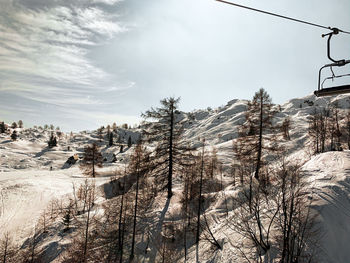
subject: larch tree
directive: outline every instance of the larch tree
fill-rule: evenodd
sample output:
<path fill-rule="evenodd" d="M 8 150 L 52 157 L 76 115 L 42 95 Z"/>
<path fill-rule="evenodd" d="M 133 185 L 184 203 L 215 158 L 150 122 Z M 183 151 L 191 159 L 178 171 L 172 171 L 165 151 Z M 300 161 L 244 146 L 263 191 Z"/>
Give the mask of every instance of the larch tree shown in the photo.
<path fill-rule="evenodd" d="M 19 128 L 23 128 L 23 121 L 21 120 L 18 121 L 18 126 Z"/>
<path fill-rule="evenodd" d="M 131 157 L 129 165 L 129 172 L 136 175 L 135 194 L 135 198 L 133 218 L 133 226 L 130 257 L 130 261 L 131 263 L 134 258 L 135 243 L 136 233 L 136 228 L 138 213 L 138 208 L 140 181 L 147 173 L 149 169 L 149 153 L 145 147 L 143 146 L 141 142 L 139 142 L 136 146 L 132 156 Z"/>
<path fill-rule="evenodd" d="M 18 137 L 17 131 L 15 129 L 11 135 L 11 139 L 14 141 L 16 141 Z"/>
<path fill-rule="evenodd" d="M 0 122 L 0 133 L 5 133 L 6 131 L 6 127 L 4 122 Z"/>
<path fill-rule="evenodd" d="M 105 128 L 101 127 L 98 129 L 97 130 L 97 135 L 99 139 L 99 142 L 102 142 L 103 138 L 103 129 Z"/>
<path fill-rule="evenodd" d="M 102 167 L 103 160 L 102 155 L 96 143 L 94 143 L 90 146 L 85 147 L 82 162 L 80 166 L 84 174 L 89 176 L 96 177 L 97 173 L 96 171 L 96 167 Z"/>
<path fill-rule="evenodd" d="M 16 248 L 10 235 L 8 232 L 4 232 L 6 233 L 2 233 L 0 237 L 0 262 L 4 263 L 11 262 L 15 262 Z"/>
<path fill-rule="evenodd" d="M 143 134 L 147 142 L 151 143 L 155 143 L 155 149 L 152 158 L 154 165 L 153 171 L 157 179 L 161 185 L 167 177 L 167 180 L 166 186 L 168 194 L 168 198 L 171 198 L 173 194 L 172 190 L 173 176 L 176 166 L 180 166 L 185 165 L 188 155 L 189 149 L 184 144 L 181 136 L 183 132 L 182 124 L 179 117 L 179 113 L 177 109 L 180 98 L 175 98 L 172 97 L 161 100 L 161 107 L 157 108 L 152 108 L 141 115 L 146 119 L 151 119 L 155 121 L 145 123 L 145 127 Z"/>
<path fill-rule="evenodd" d="M 290 117 L 285 117 L 283 121 L 281 127 L 281 131 L 283 135 L 283 138 L 287 140 L 290 140 L 290 136 L 289 132 L 291 124 L 291 122 Z"/>
<path fill-rule="evenodd" d="M 57 142 L 56 135 L 55 137 L 52 131 L 50 138 L 48 142 L 48 147 L 51 148 L 55 147 L 57 146 Z"/>
<path fill-rule="evenodd" d="M 349 111 L 346 116 L 346 126 L 345 124 L 346 132 L 346 140 L 349 151 L 350 149 L 350 111 Z"/>
<path fill-rule="evenodd" d="M 341 140 L 342 134 L 340 130 L 339 121 L 339 110 L 338 108 L 339 106 L 337 102 L 336 102 L 332 104 L 331 110 L 330 125 L 329 129 L 331 140 L 331 148 L 332 152 L 334 150 L 338 151 L 342 149 L 341 146 Z"/>
<path fill-rule="evenodd" d="M 110 132 L 109 135 L 109 142 L 108 146 L 113 146 L 113 132 Z"/>
<path fill-rule="evenodd" d="M 129 149 L 132 145 L 132 140 L 130 135 L 128 138 L 128 147 Z"/>
<path fill-rule="evenodd" d="M 261 169 L 264 164 L 263 155 L 276 150 L 276 139 L 272 132 L 276 129 L 271 122 L 275 112 L 272 108 L 273 104 L 271 98 L 262 87 L 253 97 L 252 101 L 248 102 L 248 109 L 246 113 L 246 122 L 241 126 L 240 135 L 235 146 L 236 157 L 242 161 L 247 161 L 254 167 L 254 177 L 259 180 Z M 266 135 L 270 131 L 272 135 Z"/>

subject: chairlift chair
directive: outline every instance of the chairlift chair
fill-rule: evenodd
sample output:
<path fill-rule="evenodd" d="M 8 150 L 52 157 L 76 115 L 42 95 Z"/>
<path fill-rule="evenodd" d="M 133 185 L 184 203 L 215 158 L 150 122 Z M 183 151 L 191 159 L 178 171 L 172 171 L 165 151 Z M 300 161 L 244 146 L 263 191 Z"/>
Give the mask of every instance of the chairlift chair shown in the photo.
<path fill-rule="evenodd" d="M 337 34 L 339 33 L 339 29 L 335 28 L 331 28 L 332 32 L 322 35 L 322 37 L 328 36 L 327 45 L 327 54 L 328 58 L 332 61 L 332 63 L 324 65 L 324 66 L 320 68 L 319 72 L 318 83 L 318 90 L 317 90 L 313 93 L 318 97 L 328 96 L 335 95 L 350 93 L 350 84 L 330 87 L 325 88 L 323 87 L 326 80 L 333 80 L 336 78 L 341 78 L 345 77 L 350 76 L 350 72 L 349 74 L 335 75 L 333 69 L 333 67 L 342 67 L 350 63 L 350 60 L 346 60 L 344 59 L 340 60 L 336 60 L 331 57 L 330 52 L 330 43 L 332 36 Z M 321 82 L 321 80 L 322 70 L 326 68 L 330 68 L 332 75 L 333 76 L 327 77 Z"/>

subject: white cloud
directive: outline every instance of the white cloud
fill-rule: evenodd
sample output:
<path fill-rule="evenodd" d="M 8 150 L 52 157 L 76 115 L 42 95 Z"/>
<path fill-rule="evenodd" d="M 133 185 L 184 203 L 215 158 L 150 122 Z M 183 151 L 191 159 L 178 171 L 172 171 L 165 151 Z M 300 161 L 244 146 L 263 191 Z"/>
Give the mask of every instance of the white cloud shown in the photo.
<path fill-rule="evenodd" d="M 96 3 L 103 3 L 109 5 L 113 5 L 118 2 L 120 2 L 123 0 L 94 0 L 91 2 Z"/>
<path fill-rule="evenodd" d="M 125 29 L 116 21 L 116 17 L 104 11 L 101 7 L 91 6 L 92 1 L 44 1 L 40 4 L 40 1 L 14 1 L 16 2 L 0 0 L 0 44 L 0 77 L 1 83 L 0 90 L 13 93 L 21 96 L 30 94 L 31 99 L 45 102 L 56 103 L 60 105 L 79 104 L 84 105 L 101 103 L 81 95 L 95 90 L 107 91 L 115 87 L 115 81 L 111 83 L 113 77 L 97 66 L 88 56 L 91 48 L 112 38 Z M 106 0 L 101 2 L 111 5 L 118 1 Z"/>

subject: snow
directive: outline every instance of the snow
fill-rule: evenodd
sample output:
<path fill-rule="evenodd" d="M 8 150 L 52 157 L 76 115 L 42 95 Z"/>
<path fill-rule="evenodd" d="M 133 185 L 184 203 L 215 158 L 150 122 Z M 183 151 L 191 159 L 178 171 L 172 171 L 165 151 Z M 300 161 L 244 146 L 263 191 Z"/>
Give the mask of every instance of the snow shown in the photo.
<path fill-rule="evenodd" d="M 28 237 L 33 230 L 36 222 L 42 212 L 48 205 L 51 200 L 55 198 L 59 199 L 67 194 L 71 194 L 73 190 L 73 183 L 76 185 L 83 183 L 86 177 L 81 175 L 81 173 L 76 167 L 68 170 L 59 170 L 55 171 L 41 170 L 33 170 L 17 171 L 2 173 L 0 177 L 1 198 L 0 207 L 0 229 L 5 232 L 7 231 L 14 235 L 15 240 L 20 241 Z M 105 177 L 96 179 L 96 187 L 110 180 Z"/>
<path fill-rule="evenodd" d="M 350 262 L 349 244 L 350 240 L 350 226 L 349 222 L 350 218 L 350 151 L 342 152 L 328 152 L 315 156 L 303 166 L 304 170 L 308 176 L 308 178 L 314 198 L 313 207 L 319 214 L 320 227 L 322 235 L 321 243 L 321 247 L 323 251 L 323 257 L 322 262 L 335 263 L 343 263 Z"/>
<path fill-rule="evenodd" d="M 86 179 L 79 169 L 79 162 L 67 168 L 62 169 L 67 159 L 75 154 L 80 156 L 85 146 L 94 142 L 98 143 L 107 161 L 100 170 L 100 176 L 95 179 L 97 188 L 102 190 L 109 183 L 116 170 L 121 169 L 128 158 L 129 150 L 126 145 L 129 135 L 134 143 L 138 141 L 140 129 L 118 129 L 115 133 L 124 145 L 124 152 L 120 153 L 119 146 L 106 147 L 106 140 L 99 142 L 97 131 L 88 131 L 77 133 L 71 137 L 64 134 L 59 139 L 57 148 L 49 149 L 46 145 L 51 132 L 38 129 L 16 129 L 20 135 L 17 141 L 11 141 L 9 135 L 0 134 L 0 226 L 1 232 L 9 231 L 17 243 L 22 243 L 32 232 L 36 221 L 52 199 L 60 199 L 72 193 L 73 184 L 78 185 Z M 322 108 L 336 102 L 341 109 L 347 109 L 349 105 L 349 97 L 345 95 L 327 98 L 316 98 L 313 94 L 305 97 L 290 100 L 281 106 L 281 111 L 277 113 L 274 122 L 279 126 L 287 115 L 291 120 L 290 141 L 279 138 L 280 143 L 287 149 L 288 159 L 304 164 L 303 169 L 313 197 L 312 208 L 317 212 L 320 229 L 323 233 L 320 244 L 323 252 L 319 262 L 340 263 L 350 262 L 349 244 L 350 238 L 350 152 L 329 152 L 313 156 L 310 152 L 307 132 L 308 120 L 316 105 Z M 187 122 L 184 136 L 194 144 L 199 144 L 198 138 L 205 138 L 209 152 L 214 146 L 217 150 L 217 156 L 224 166 L 223 179 L 224 191 L 209 194 L 215 199 L 207 209 L 207 215 L 212 223 L 212 230 L 224 249 L 215 253 L 210 262 L 240 262 L 230 246 L 230 240 L 241 238 L 227 226 L 226 205 L 232 209 L 232 200 L 239 192 L 233 187 L 229 169 L 234 156 L 232 145 L 238 134 L 238 128 L 245 120 L 246 100 L 233 99 L 219 109 L 207 110 L 196 110 L 190 113 L 182 113 L 181 120 Z M 178 181 L 174 179 L 174 195 L 170 203 L 166 203 L 166 196 L 159 196 L 155 202 L 152 213 L 154 224 L 151 234 L 154 239 L 159 235 L 160 227 L 156 224 L 161 218 L 165 222 L 179 214 L 181 208 L 179 202 L 182 189 Z M 47 253 L 55 254 L 68 241 L 59 239 L 56 234 L 46 239 L 44 245 L 48 248 Z M 189 262 L 195 262 L 195 247 L 190 247 L 189 252 Z M 209 251 L 209 244 L 202 242 L 199 251 Z M 104 193 L 99 193 L 101 203 L 104 203 Z M 112 164 L 113 154 L 117 156 L 117 162 Z M 200 256 L 207 256 L 205 252 Z"/>

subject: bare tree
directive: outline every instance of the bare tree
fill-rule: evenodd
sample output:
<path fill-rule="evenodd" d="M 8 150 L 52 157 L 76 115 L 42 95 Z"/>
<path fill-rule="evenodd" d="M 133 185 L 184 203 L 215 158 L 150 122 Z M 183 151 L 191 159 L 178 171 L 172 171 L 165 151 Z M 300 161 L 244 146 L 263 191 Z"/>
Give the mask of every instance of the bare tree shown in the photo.
<path fill-rule="evenodd" d="M 94 254 L 90 252 L 94 249 L 94 242 L 96 235 L 92 233 L 91 229 L 94 227 L 92 223 L 94 217 L 93 208 L 95 204 L 96 198 L 96 190 L 94 181 L 90 182 L 86 180 L 83 185 L 84 188 L 87 189 L 85 213 L 86 214 L 82 214 L 78 217 L 74 217 L 74 220 L 76 227 L 75 235 L 73 237 L 73 241 L 62 256 L 62 262 L 67 263 L 79 262 L 84 263 L 88 262 L 94 258 Z M 70 201 L 69 207 L 73 207 L 72 201 Z"/>
<path fill-rule="evenodd" d="M 346 115 L 346 126 L 345 124 L 346 132 L 346 140 L 349 151 L 350 149 L 350 111 L 348 111 Z"/>
<path fill-rule="evenodd" d="M 153 171 L 157 176 L 158 180 L 157 184 L 162 185 L 166 182 L 166 186 L 169 200 L 173 194 L 172 190 L 173 176 L 176 166 L 180 166 L 184 164 L 186 160 L 186 153 L 188 152 L 188 148 L 184 143 L 183 139 L 181 136 L 183 132 L 182 122 L 180 121 L 179 112 L 177 109 L 177 105 L 180 99 L 176 99 L 172 97 L 161 100 L 161 107 L 155 109 L 152 108 L 141 115 L 146 119 L 151 119 L 156 121 L 143 124 L 145 128 L 143 131 L 146 141 L 150 143 L 156 143 L 156 146 L 153 157 L 154 167 Z"/>
<path fill-rule="evenodd" d="M 276 239 L 280 253 L 280 262 L 283 263 L 306 262 L 313 262 L 315 255 L 314 253 L 318 239 L 318 229 L 316 228 L 315 217 L 311 212 L 311 206 L 312 198 L 308 198 L 308 192 L 303 178 L 303 174 L 298 166 L 283 164 L 277 176 L 279 192 L 276 196 L 280 205 L 280 209 L 276 218 L 276 225 L 278 228 Z"/>
<path fill-rule="evenodd" d="M 94 177 L 98 174 L 96 170 L 96 167 L 102 167 L 103 162 L 102 155 L 98 148 L 97 144 L 94 143 L 90 146 L 85 147 L 84 151 L 84 155 L 80 167 L 85 175 L 91 176 Z"/>
<path fill-rule="evenodd" d="M 283 135 L 284 139 L 289 140 L 290 140 L 289 129 L 290 131 L 291 121 L 289 117 L 285 117 L 283 121 L 281 127 L 281 131 Z"/>
<path fill-rule="evenodd" d="M 15 262 L 16 249 L 8 232 L 6 232 L 1 236 L 0 243 L 0 262 L 4 263 L 8 263 Z"/>
<path fill-rule="evenodd" d="M 275 128 L 272 124 L 272 119 L 275 113 L 275 112 L 272 108 L 272 101 L 270 97 L 264 89 L 260 89 L 253 97 L 252 101 L 248 102 L 248 109 L 246 113 L 246 121 L 242 126 L 240 130 L 240 135 L 235 144 L 235 150 L 236 156 L 240 161 L 249 162 L 254 165 L 254 177 L 260 180 L 260 171 L 264 164 L 263 156 L 265 151 L 271 152 L 276 150 L 276 139 L 273 135 Z M 268 131 L 272 132 L 272 135 L 266 136 Z M 265 180 L 267 178 L 261 178 Z"/>
<path fill-rule="evenodd" d="M 229 226 L 238 235 L 245 241 L 235 245 L 233 245 L 238 253 L 249 262 L 269 262 L 270 258 L 270 252 L 273 246 L 277 248 L 279 252 L 277 256 L 281 263 L 309 262 L 313 262 L 315 257 L 314 252 L 314 248 L 317 243 L 317 236 L 315 232 L 315 221 L 310 209 L 312 198 L 309 198 L 305 187 L 302 181 L 303 176 L 298 166 L 282 163 L 281 168 L 271 174 L 274 179 L 272 184 L 267 188 L 262 188 L 260 184 L 253 184 L 252 198 L 250 195 L 248 189 L 242 189 L 242 193 L 238 195 L 235 201 L 235 211 Z M 251 204 L 248 203 L 251 198 Z"/>
<path fill-rule="evenodd" d="M 134 258 L 135 241 L 136 233 L 136 228 L 138 209 L 139 189 L 139 185 L 141 177 L 145 176 L 146 174 L 149 170 L 149 154 L 144 146 L 143 146 L 140 141 L 135 148 L 134 153 L 131 157 L 131 159 L 129 165 L 129 171 L 134 174 L 136 174 L 135 197 L 134 211 L 133 220 L 133 228 L 131 248 L 130 257 L 131 262 Z"/>
<path fill-rule="evenodd" d="M 309 120 L 309 124 L 308 133 L 311 138 L 312 146 L 314 149 L 314 153 L 319 153 L 320 151 L 320 118 L 316 108 L 315 107 L 313 113 L 311 116 Z"/>

